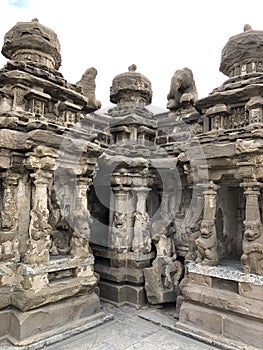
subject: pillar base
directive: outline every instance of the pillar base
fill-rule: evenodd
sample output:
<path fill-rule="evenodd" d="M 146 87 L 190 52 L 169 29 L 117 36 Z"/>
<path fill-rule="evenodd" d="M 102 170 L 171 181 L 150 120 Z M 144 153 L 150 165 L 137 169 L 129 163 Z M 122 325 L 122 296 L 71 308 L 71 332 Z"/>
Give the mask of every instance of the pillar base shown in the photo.
<path fill-rule="evenodd" d="M 262 349 L 263 339 L 262 329 L 263 313 L 263 303 L 262 299 L 263 291 L 263 276 L 242 273 L 240 269 L 236 269 L 236 264 L 231 265 L 231 261 L 224 265 L 213 267 L 206 267 L 191 263 L 188 266 L 189 273 L 188 282 L 182 291 L 184 300 L 180 309 L 179 321 L 176 325 L 176 328 L 207 337 L 212 340 L 216 340 L 229 345 L 234 344 L 237 349 L 244 349 L 252 347 L 258 349 Z"/>
<path fill-rule="evenodd" d="M 148 303 L 147 302 L 144 285 L 144 272 L 145 267 L 149 267 L 155 255 L 154 253 L 145 254 L 133 253 L 134 252 L 120 253 L 110 251 L 105 248 L 96 246 L 97 247 L 93 247 L 93 251 L 95 258 L 95 270 L 100 276 L 100 280 L 98 284 L 100 289 L 100 297 L 104 300 L 118 305 L 125 304 L 129 304 L 140 307 Z"/>
<path fill-rule="evenodd" d="M 94 293 L 72 298 L 52 304 L 47 305 L 30 311 L 23 312 L 14 308 L 4 310 L 0 312 L 0 325 L 10 323 L 9 331 L 5 326 L 7 334 L 0 334 L 3 341 L 8 341 L 14 345 L 19 346 L 24 346 L 41 342 L 42 346 L 54 343 L 68 337 L 105 322 L 109 318 L 102 310 L 98 296 Z"/>

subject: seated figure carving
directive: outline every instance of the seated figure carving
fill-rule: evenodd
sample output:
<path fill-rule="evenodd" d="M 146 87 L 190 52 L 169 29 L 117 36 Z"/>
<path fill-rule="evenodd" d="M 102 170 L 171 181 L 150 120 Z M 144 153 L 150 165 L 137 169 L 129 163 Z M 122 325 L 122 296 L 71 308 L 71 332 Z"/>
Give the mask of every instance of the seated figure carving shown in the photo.
<path fill-rule="evenodd" d="M 127 234 L 127 213 L 119 212 L 114 212 L 113 217 L 113 223 L 111 235 L 111 249 L 116 251 L 119 253 L 129 252 L 129 244 L 128 240 L 129 238 Z"/>
<path fill-rule="evenodd" d="M 245 221 L 245 229 L 243 241 L 243 253 L 241 257 L 241 261 L 243 269 L 245 273 L 253 273 L 261 275 L 263 274 L 263 231 L 262 224 L 258 221 Z"/>
<path fill-rule="evenodd" d="M 195 240 L 196 252 L 196 262 L 205 265 L 213 266 L 218 264 L 219 260 L 217 248 L 217 240 L 216 229 L 214 221 L 204 220 L 201 224 L 200 233 L 199 237 Z"/>

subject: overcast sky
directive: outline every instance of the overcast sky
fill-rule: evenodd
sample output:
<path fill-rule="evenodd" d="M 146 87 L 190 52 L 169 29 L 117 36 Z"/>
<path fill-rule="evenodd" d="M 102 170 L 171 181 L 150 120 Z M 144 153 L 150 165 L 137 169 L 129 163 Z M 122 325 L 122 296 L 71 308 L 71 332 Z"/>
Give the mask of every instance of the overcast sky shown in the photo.
<path fill-rule="evenodd" d="M 61 45 L 62 63 L 60 70 L 66 80 L 72 83 L 77 82 L 87 68 L 94 66 L 98 71 L 96 82 L 96 96 L 102 103 L 102 108 L 110 107 L 109 93 L 112 80 L 116 75 L 125 72 L 132 63 L 137 65 L 137 71 L 145 75 L 152 82 L 153 96 L 152 104 L 165 109 L 172 75 L 177 69 L 188 67 L 192 70 L 200 98 L 206 96 L 216 87 L 222 84 L 228 78 L 219 72 L 220 59 L 222 48 L 230 37 L 243 31 L 244 24 L 249 23 L 253 29 L 263 30 L 263 0 L 222 0 L 218 1 L 198 0 L 179 1 L 175 0 L 23 0 L 0 0 L 0 36 L 3 44 L 4 34 L 19 21 L 30 21 L 37 17 L 40 23 L 54 30 L 57 34 Z M 7 59 L 1 55 L 0 60 L 1 68 L 6 63 Z"/>

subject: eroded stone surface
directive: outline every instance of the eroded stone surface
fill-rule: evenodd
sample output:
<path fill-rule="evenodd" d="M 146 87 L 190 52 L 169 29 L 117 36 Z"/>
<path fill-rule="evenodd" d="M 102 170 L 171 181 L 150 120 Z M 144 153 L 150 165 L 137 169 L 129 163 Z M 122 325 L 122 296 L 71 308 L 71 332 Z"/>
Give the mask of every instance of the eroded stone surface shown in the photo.
<path fill-rule="evenodd" d="M 13 317 L 18 326 L 3 330 L 11 335 L 13 343 L 24 341 L 30 343 L 38 338 L 29 339 L 30 315 L 37 315 L 41 338 L 48 326 L 39 316 L 51 309 L 49 315 L 58 316 L 61 304 L 73 301 L 69 308 L 65 308 L 66 317 L 77 304 L 85 299 L 90 306 L 89 315 L 98 313 L 99 304 L 96 292 L 100 292 L 101 297 L 117 304 L 129 303 L 135 305 L 177 303 L 176 314 L 180 328 L 212 338 L 214 333 L 242 346 L 258 346 L 262 338 L 258 331 L 262 316 L 263 233 L 262 226 L 263 198 L 263 157 L 262 153 L 263 99 L 263 72 L 260 54 L 263 33 L 245 25 L 245 32 L 231 38 L 223 50 L 221 70 L 229 76 L 228 80 L 206 97 L 198 100 L 193 73 L 189 68 L 177 69 L 171 81 L 167 107 L 170 111 L 155 115 L 146 106 L 151 103 L 152 93 L 150 81 L 131 64 L 128 71 L 113 78 L 110 94 L 111 102 L 117 104 L 104 114 L 97 112 L 89 115 L 101 106 L 95 95 L 95 79 L 98 71 L 93 67 L 87 70 L 76 84 L 69 84 L 58 71 L 60 63 L 60 48 L 55 33 L 34 21 L 16 24 L 6 35 L 2 52 L 10 59 L 0 73 L 0 283 L 0 307 L 4 316 Z M 250 332 L 240 332 L 246 321 Z M 61 327 L 50 320 L 54 332 Z"/>

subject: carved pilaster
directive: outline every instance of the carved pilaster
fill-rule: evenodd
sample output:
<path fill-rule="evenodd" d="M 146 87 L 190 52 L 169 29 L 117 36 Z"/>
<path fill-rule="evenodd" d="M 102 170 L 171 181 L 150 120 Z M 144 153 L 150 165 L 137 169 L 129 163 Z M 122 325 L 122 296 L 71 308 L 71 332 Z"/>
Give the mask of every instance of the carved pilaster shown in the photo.
<path fill-rule="evenodd" d="M 18 250 L 19 242 L 17 237 L 18 221 L 17 198 L 17 190 L 19 175 L 11 172 L 12 171 L 8 171 L 2 174 L 3 196 L 3 201 L 1 215 L 0 247 L 0 260 L 6 260 L 18 262 L 20 259 L 20 255 Z"/>
<path fill-rule="evenodd" d="M 249 273 L 263 274 L 263 228 L 260 216 L 258 198 L 260 194 L 260 189 L 263 184 L 253 180 L 251 181 L 246 181 L 241 184 L 245 191 L 244 192 L 246 198 L 245 219 L 244 224 L 245 230 L 243 240 L 243 253 L 241 257 L 241 261 L 244 272 Z"/>
<path fill-rule="evenodd" d="M 48 201 L 48 190 L 52 178 L 55 165 L 55 158 L 57 157 L 57 153 L 53 150 L 44 146 L 37 146 L 34 151 L 27 154 L 28 157 L 25 163 L 26 166 L 34 172 L 30 175 L 33 181 L 34 188 L 32 188 L 33 206 L 32 210 L 30 212 L 29 237 L 27 244 L 27 250 L 24 257 L 24 263 L 35 264 L 44 263 L 49 261 L 49 249 L 51 246 L 50 234 L 52 229 L 48 222 L 49 218 Z"/>
<path fill-rule="evenodd" d="M 131 239 L 129 229 L 132 226 L 130 220 L 129 213 L 131 212 L 130 207 L 132 203 L 129 199 L 130 199 L 130 189 L 122 186 L 118 187 L 114 187 L 112 192 L 114 196 L 113 202 L 112 223 L 112 227 L 110 227 L 110 245 L 111 249 L 115 250 L 120 253 L 129 251 L 131 244 Z"/>
<path fill-rule="evenodd" d="M 166 191 L 163 191 L 162 194 L 162 200 L 160 206 L 160 215 L 162 220 L 164 220 L 168 226 L 171 222 L 172 217 L 170 212 L 169 209 L 170 193 Z"/>
<path fill-rule="evenodd" d="M 90 254 L 89 244 L 90 232 L 90 224 L 91 220 L 89 211 L 87 207 L 87 193 L 91 180 L 87 178 L 79 178 L 76 185 L 76 194 L 75 207 L 69 219 L 71 223 L 73 230 L 71 241 L 70 255 L 74 257 L 81 258 L 87 258 Z"/>
<path fill-rule="evenodd" d="M 189 219 L 190 227 L 186 228 L 190 230 L 189 244 L 189 248 L 188 252 L 186 256 L 186 260 L 196 260 L 197 256 L 196 252 L 197 246 L 196 248 L 195 240 L 199 237 L 201 225 L 202 220 L 203 222 L 204 208 L 204 195 L 203 190 L 206 185 L 202 184 L 197 184 L 195 188 L 195 200 L 192 204 L 192 209 L 193 209 L 190 214 L 192 216 Z"/>
<path fill-rule="evenodd" d="M 217 247 L 217 235 L 215 221 L 216 212 L 217 190 L 220 187 L 216 185 L 211 181 L 210 182 L 207 191 L 204 191 L 204 210 L 203 219 L 201 225 L 199 236 L 195 241 L 196 249 L 196 262 L 205 265 L 213 266 L 218 264 L 219 260 L 218 252 Z"/>
<path fill-rule="evenodd" d="M 31 174 L 35 188 L 33 202 L 33 208 L 30 213 L 31 218 L 29 228 L 29 238 L 27 242 L 27 250 L 25 254 L 24 261 L 25 263 L 34 264 L 44 263 L 49 261 L 49 250 L 51 243 L 50 235 L 52 228 L 48 223 L 49 213 L 47 206 L 48 196 L 47 198 L 48 188 L 52 175 L 48 172 L 39 170 L 35 173 Z"/>
<path fill-rule="evenodd" d="M 135 218 L 134 227 L 134 234 L 132 242 L 132 251 L 142 253 L 149 253 L 151 250 L 151 240 L 149 228 L 149 216 L 146 210 L 146 202 L 150 189 L 145 187 L 139 187 L 137 188 L 133 188 L 133 190 L 136 194 L 137 201 L 136 206 L 136 210 L 134 214 Z"/>

